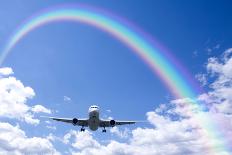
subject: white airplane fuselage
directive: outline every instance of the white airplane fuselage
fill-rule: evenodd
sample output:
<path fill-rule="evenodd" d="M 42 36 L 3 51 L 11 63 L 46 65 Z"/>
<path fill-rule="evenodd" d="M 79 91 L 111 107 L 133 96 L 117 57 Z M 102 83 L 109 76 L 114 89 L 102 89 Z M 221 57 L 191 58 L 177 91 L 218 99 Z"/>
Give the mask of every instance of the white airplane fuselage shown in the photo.
<path fill-rule="evenodd" d="M 98 129 L 100 121 L 99 116 L 99 109 L 96 105 L 96 108 L 95 106 L 91 106 L 89 109 L 88 114 L 89 112 L 89 118 L 88 123 L 89 127 L 92 131 L 96 131 Z"/>

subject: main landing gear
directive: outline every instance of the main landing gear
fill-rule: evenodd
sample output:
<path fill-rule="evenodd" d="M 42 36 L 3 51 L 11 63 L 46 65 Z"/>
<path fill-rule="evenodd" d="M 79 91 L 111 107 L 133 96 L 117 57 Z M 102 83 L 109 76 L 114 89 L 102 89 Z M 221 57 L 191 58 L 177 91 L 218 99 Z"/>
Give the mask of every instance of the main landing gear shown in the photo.
<path fill-rule="evenodd" d="M 106 130 L 104 126 L 104 129 L 101 131 L 104 133 L 106 133 Z"/>
<path fill-rule="evenodd" d="M 84 132 L 85 130 L 85 129 L 82 125 L 81 132 Z"/>

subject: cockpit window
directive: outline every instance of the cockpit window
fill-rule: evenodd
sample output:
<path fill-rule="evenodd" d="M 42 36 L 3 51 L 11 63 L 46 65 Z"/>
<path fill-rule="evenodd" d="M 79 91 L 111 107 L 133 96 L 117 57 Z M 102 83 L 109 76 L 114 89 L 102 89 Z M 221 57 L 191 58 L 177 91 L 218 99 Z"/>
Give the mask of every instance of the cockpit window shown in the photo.
<path fill-rule="evenodd" d="M 99 108 L 97 106 L 94 106 L 90 107 L 91 109 L 94 108 Z"/>

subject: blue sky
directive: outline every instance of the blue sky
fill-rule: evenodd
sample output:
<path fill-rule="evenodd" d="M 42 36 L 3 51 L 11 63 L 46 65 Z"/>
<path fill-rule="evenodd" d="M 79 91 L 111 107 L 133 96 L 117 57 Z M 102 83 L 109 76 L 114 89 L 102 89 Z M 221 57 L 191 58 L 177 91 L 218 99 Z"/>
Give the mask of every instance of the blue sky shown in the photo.
<path fill-rule="evenodd" d="M 147 120 L 146 113 L 155 109 L 173 99 L 171 93 L 160 79 L 152 73 L 147 65 L 124 45 L 120 42 L 108 34 L 86 25 L 68 22 L 54 23 L 41 27 L 30 33 L 13 48 L 2 67 L 8 67 L 12 68 L 14 72 L 13 76 L 20 80 L 24 85 L 33 88 L 35 95 L 32 100 L 27 100 L 27 105 L 32 106 L 38 104 L 42 105 L 53 112 L 49 116 L 72 117 L 86 117 L 88 107 L 93 104 L 100 105 L 102 117 L 112 117 L 116 119 L 141 120 Z M 143 1 L 126 0 L 110 1 L 106 0 L 76 1 L 49 0 L 43 3 L 34 1 L 26 1 L 17 0 L 1 2 L 0 8 L 0 18 L 1 22 L 0 29 L 0 47 L 3 48 L 8 38 L 23 21 L 37 12 L 44 9 L 57 5 L 71 3 L 83 3 L 106 10 L 127 19 L 158 40 L 163 46 L 168 48 L 172 55 L 176 57 L 183 66 L 192 74 L 192 78 L 201 85 L 195 78 L 195 75 L 206 72 L 205 67 L 209 57 L 220 57 L 225 50 L 231 47 L 232 40 L 231 1 L 223 1 L 172 1 L 162 0 L 141 2 Z M 55 122 L 51 122 L 51 126 L 55 126 L 56 130 L 47 129 L 45 120 L 38 117 L 41 115 L 49 115 L 39 113 L 34 116 L 42 121 L 36 126 L 21 121 L 2 117 L 2 121 L 9 122 L 13 125 L 19 124 L 20 128 L 30 137 L 44 137 L 50 133 L 62 137 L 71 129 L 80 131 L 78 127 Z M 100 129 L 93 135 L 98 141 L 111 140 L 126 141 L 109 132 L 102 134 Z M 56 141 L 52 143 L 59 152 L 71 151 L 61 141 Z M 131 126 L 126 126 L 131 130 L 140 127 L 151 128 L 150 123 Z M 206 92 L 212 89 L 207 86 L 203 86 Z M 70 100 L 63 100 L 66 95 Z M 111 113 L 106 111 L 111 109 Z"/>

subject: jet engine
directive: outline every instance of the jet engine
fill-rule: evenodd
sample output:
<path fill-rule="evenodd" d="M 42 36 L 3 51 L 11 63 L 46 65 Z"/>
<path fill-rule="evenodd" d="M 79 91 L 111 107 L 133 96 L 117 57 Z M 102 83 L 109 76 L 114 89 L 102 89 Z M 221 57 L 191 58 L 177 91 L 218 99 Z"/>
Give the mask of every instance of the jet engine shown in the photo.
<path fill-rule="evenodd" d="M 112 127 L 115 126 L 116 123 L 115 120 L 110 120 L 110 124 Z"/>
<path fill-rule="evenodd" d="M 76 124 L 77 126 L 78 120 L 77 118 L 73 118 L 72 123 L 75 127 Z"/>

